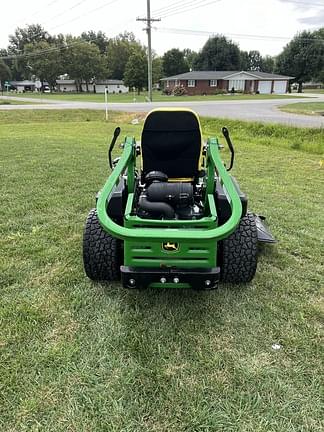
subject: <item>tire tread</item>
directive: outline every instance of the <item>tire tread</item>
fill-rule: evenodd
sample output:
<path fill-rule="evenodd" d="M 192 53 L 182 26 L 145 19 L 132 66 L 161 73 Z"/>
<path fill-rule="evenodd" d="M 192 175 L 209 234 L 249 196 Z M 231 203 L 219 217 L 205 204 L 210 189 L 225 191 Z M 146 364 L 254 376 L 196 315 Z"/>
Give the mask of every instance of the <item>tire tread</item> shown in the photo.
<path fill-rule="evenodd" d="M 120 241 L 104 231 L 100 224 L 96 209 L 91 209 L 87 218 L 84 231 L 83 242 L 83 258 L 85 273 L 91 279 L 97 281 L 103 280 L 112 281 L 118 280 L 120 277 L 120 255 L 121 249 Z"/>

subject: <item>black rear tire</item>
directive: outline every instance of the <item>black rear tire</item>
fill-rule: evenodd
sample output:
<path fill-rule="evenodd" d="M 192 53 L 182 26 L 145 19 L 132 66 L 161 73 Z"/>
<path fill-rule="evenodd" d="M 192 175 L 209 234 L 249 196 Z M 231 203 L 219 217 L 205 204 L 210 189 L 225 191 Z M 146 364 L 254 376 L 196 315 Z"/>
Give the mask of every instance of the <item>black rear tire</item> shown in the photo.
<path fill-rule="evenodd" d="M 256 225 L 254 215 L 248 212 L 241 220 L 239 225 L 235 231 L 227 238 L 220 242 L 220 255 L 221 281 L 225 283 L 246 283 L 251 281 L 255 274 L 257 266 L 258 248 L 257 228 Z"/>
<path fill-rule="evenodd" d="M 104 231 L 99 222 L 96 209 L 92 209 L 89 213 L 85 226 L 83 240 L 83 258 L 85 273 L 91 279 L 95 281 L 105 280 L 110 281 L 118 280 L 120 277 L 121 251 L 121 241 L 111 236 L 111 235 Z"/>

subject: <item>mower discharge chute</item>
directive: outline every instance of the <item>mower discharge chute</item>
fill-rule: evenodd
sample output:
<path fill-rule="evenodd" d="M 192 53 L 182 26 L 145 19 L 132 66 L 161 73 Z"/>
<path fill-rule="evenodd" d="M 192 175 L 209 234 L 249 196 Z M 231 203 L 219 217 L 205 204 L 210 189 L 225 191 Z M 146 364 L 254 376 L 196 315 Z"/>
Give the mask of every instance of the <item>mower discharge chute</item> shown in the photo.
<path fill-rule="evenodd" d="M 234 283 L 245 283 L 251 281 L 255 274 L 257 265 L 258 241 L 275 242 L 263 223 L 263 219 L 247 211 L 247 198 L 241 191 L 235 178 L 228 173 L 234 162 L 234 151 L 227 129 L 223 127 L 223 133 L 231 153 L 231 162 L 227 170 L 219 155 L 220 144 L 216 138 L 210 138 L 203 144 L 199 117 L 190 109 L 156 109 L 147 114 L 142 133 L 141 144 L 137 144 L 134 137 L 126 137 L 121 157 L 112 162 L 111 153 L 120 131 L 116 128 L 109 152 L 109 162 L 113 170 L 97 199 L 97 208 L 90 211 L 84 231 L 83 252 L 84 265 L 87 276 L 93 280 L 122 280 L 123 286 L 128 288 L 163 287 L 174 287 L 202 289 L 216 288 L 219 281 Z"/>

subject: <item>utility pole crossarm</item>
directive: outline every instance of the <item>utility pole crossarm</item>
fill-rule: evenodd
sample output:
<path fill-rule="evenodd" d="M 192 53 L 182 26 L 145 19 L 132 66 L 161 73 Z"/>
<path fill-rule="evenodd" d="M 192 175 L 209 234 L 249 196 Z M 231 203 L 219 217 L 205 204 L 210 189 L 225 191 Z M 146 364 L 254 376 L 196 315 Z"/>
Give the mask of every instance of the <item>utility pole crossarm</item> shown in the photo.
<path fill-rule="evenodd" d="M 139 21 L 143 21 L 147 23 L 146 31 L 148 36 L 148 89 L 149 99 L 151 103 L 152 101 L 152 58 L 151 37 L 151 23 L 157 21 L 161 21 L 161 19 L 157 19 L 151 18 L 150 9 L 150 0 L 147 0 L 147 17 L 145 18 L 138 18 L 135 20 Z"/>

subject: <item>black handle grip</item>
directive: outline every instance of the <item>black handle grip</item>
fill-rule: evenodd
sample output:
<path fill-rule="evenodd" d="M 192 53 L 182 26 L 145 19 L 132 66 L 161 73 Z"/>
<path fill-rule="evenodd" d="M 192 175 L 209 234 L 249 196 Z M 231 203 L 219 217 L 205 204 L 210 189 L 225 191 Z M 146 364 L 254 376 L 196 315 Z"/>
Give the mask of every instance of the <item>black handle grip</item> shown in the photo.
<path fill-rule="evenodd" d="M 116 127 L 116 129 L 114 131 L 113 137 L 109 148 L 108 155 L 108 159 L 110 168 L 112 169 L 113 167 L 111 156 L 111 154 L 115 145 L 117 139 L 121 131 L 120 127 Z"/>
<path fill-rule="evenodd" d="M 229 149 L 231 153 L 231 157 L 230 164 L 229 168 L 227 168 L 227 171 L 230 171 L 232 168 L 234 164 L 234 156 L 235 154 L 233 144 L 232 144 L 228 129 L 225 127 L 223 127 L 222 130 L 223 135 L 228 145 Z"/>

